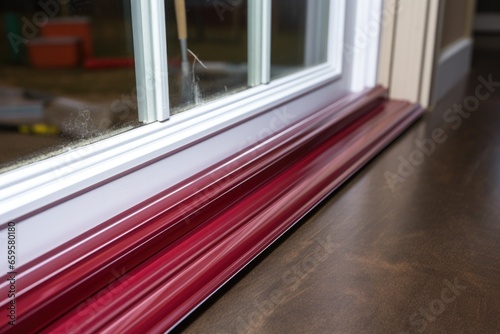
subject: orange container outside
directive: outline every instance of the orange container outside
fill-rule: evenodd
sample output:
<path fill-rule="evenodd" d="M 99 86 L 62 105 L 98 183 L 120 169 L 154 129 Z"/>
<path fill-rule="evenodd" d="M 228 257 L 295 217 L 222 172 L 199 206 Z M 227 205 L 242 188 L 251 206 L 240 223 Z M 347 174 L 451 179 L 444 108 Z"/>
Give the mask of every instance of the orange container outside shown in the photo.
<path fill-rule="evenodd" d="M 75 67 L 81 65 L 81 43 L 79 38 L 75 37 L 47 37 L 43 38 L 36 38 L 28 43 L 28 52 L 32 66 L 36 68 L 62 68 Z"/>
<path fill-rule="evenodd" d="M 90 21 L 88 18 L 82 17 L 78 18 L 63 18 L 51 19 L 48 23 L 41 27 L 41 37 L 79 37 L 82 43 L 83 55 L 85 59 L 93 57 L 93 45 Z"/>

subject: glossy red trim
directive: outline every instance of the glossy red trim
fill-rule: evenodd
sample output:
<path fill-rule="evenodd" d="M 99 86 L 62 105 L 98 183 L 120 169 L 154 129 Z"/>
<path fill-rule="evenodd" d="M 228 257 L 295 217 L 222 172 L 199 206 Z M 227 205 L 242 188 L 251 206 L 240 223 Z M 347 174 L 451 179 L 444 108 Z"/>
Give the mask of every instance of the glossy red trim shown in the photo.
<path fill-rule="evenodd" d="M 117 332 L 162 332 L 173 325 L 239 270 L 402 131 L 421 114 L 422 109 L 402 102 L 384 102 L 385 91 L 380 87 L 360 95 L 352 95 L 290 127 L 281 133 L 209 169 L 149 200 L 48 254 L 40 267 L 39 260 L 23 268 L 23 285 L 18 296 L 19 311 L 16 329 L 25 332 L 36 332 L 55 321 L 49 332 L 65 332 L 70 328 L 84 332 L 100 331 Z M 99 291 L 98 299 L 86 299 Z"/>

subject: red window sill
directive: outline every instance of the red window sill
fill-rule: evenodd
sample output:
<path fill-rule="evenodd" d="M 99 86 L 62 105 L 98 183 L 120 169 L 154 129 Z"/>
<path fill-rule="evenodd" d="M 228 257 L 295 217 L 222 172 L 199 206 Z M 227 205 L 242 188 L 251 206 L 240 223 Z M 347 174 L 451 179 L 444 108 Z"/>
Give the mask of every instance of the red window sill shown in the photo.
<path fill-rule="evenodd" d="M 17 325 L 12 328 L 2 324 L 1 331 L 38 332 L 162 333 L 171 328 L 246 265 L 372 158 L 416 120 L 424 112 L 419 106 L 399 101 L 387 101 L 385 89 L 378 87 L 361 94 L 350 95 L 247 150 L 136 206 L 19 270 L 24 273 L 19 281 L 17 303 Z M 4 299 L 1 306 L 5 308 L 8 300 Z"/>

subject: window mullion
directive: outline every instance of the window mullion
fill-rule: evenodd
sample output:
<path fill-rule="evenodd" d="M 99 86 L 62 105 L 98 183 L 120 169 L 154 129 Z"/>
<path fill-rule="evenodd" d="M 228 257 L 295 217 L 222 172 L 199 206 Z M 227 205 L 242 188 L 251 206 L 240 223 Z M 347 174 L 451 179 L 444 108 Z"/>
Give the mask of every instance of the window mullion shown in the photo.
<path fill-rule="evenodd" d="M 131 0 L 132 10 L 133 33 L 137 88 L 137 99 L 139 111 L 139 121 L 146 123 L 167 120 L 170 116 L 169 99 L 166 27 L 164 0 Z"/>
<path fill-rule="evenodd" d="M 249 35 L 248 56 L 248 82 L 249 86 L 256 86 L 262 84 L 266 84 L 270 82 L 271 74 L 271 27 L 272 5 L 271 0 L 249 0 L 248 5 L 248 31 Z"/>

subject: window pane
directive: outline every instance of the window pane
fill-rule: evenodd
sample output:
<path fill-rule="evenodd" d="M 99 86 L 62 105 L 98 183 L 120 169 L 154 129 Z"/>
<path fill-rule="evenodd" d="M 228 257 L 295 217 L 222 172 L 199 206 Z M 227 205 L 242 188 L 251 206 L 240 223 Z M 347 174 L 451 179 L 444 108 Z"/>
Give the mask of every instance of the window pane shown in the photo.
<path fill-rule="evenodd" d="M 273 79 L 313 66 L 323 63 L 327 61 L 328 25 L 329 0 L 316 0 L 312 1 L 304 0 L 273 0 L 272 13 L 272 27 L 271 76 Z"/>
<path fill-rule="evenodd" d="M 0 59 L 0 172 L 15 166 L 50 156 L 74 146 L 87 143 L 138 125 L 137 107 L 135 91 L 135 77 L 131 23 L 130 0 L 73 0 L 62 6 L 63 1 L 3 0 L 0 4 L 0 32 L 1 38 Z"/>
<path fill-rule="evenodd" d="M 185 10 L 181 8 L 176 12 L 176 0 L 166 0 L 167 41 L 168 53 L 170 101 L 171 115 L 225 95 L 240 91 L 247 87 L 247 39 L 247 0 L 228 1 L 185 0 Z M 180 44 L 179 33 L 184 27 L 178 25 L 178 21 L 182 21 L 182 12 L 186 13 L 187 25 L 187 36 L 185 46 Z M 183 48 L 189 49 L 186 53 L 188 61 L 183 63 Z M 177 6 L 182 7 L 180 0 Z"/>

